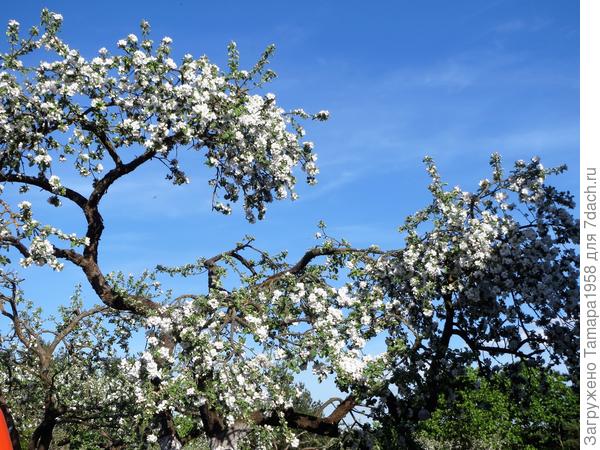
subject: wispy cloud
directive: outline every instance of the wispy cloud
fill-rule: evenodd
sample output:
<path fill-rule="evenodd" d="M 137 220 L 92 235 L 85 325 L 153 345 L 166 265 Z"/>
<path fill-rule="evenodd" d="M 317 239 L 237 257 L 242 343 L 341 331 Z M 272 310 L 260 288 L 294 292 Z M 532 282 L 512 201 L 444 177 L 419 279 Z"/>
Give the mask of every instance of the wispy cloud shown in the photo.
<path fill-rule="evenodd" d="M 529 20 L 519 19 L 515 19 L 503 22 L 494 27 L 493 31 L 499 33 L 533 32 L 538 32 L 544 30 L 552 24 L 551 20 L 540 17 L 536 17 Z"/>
<path fill-rule="evenodd" d="M 362 223 L 358 224 L 340 225 L 328 227 L 328 233 L 335 237 L 342 237 L 348 240 L 352 245 L 365 247 L 374 244 L 386 247 L 398 247 L 401 242 L 401 236 L 395 227 L 378 223 Z M 399 223 L 405 218 L 399 216 L 396 221 Z"/>
<path fill-rule="evenodd" d="M 211 209 L 210 192 L 200 177 L 189 185 L 179 186 L 173 186 L 159 174 L 154 175 L 121 180 L 110 188 L 107 198 L 109 199 L 103 209 L 108 213 L 114 213 L 126 215 L 137 214 L 147 215 L 149 213 L 155 214 L 159 212 L 162 217 L 173 219 L 182 218 L 188 216 L 209 213 Z"/>
<path fill-rule="evenodd" d="M 325 182 L 319 184 L 319 189 L 310 189 L 299 198 L 299 201 L 313 201 L 329 194 L 353 182 L 367 171 L 362 170 L 345 170 L 336 175 L 331 174 L 327 177 Z"/>
<path fill-rule="evenodd" d="M 402 68 L 389 72 L 383 76 L 379 83 L 373 84 L 381 89 L 392 89 L 396 90 L 400 87 L 405 88 L 417 87 L 422 88 L 441 88 L 457 90 L 463 89 L 473 84 L 479 77 L 482 71 L 482 67 L 460 61 L 456 59 L 448 59 L 448 60 L 432 64 L 422 67 Z"/>
<path fill-rule="evenodd" d="M 505 135 L 498 135 L 481 140 L 483 145 L 495 147 L 501 147 L 512 153 L 517 152 L 528 151 L 533 153 L 538 152 L 555 152 L 577 154 L 579 146 L 579 129 L 578 124 L 563 124 L 565 125 L 554 127 L 535 128 L 528 130 L 518 130 Z"/>

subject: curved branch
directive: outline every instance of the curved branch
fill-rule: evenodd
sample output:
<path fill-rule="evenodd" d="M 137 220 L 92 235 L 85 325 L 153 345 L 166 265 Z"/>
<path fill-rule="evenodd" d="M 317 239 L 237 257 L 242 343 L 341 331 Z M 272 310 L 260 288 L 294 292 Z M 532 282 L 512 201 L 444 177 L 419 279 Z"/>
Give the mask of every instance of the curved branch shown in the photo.
<path fill-rule="evenodd" d="M 249 239 L 246 243 L 238 243 L 234 249 L 218 254 L 210 258 L 205 260 L 203 264 L 206 268 L 208 272 L 208 286 L 209 290 L 218 288 L 215 279 L 215 271 L 216 263 L 222 259 L 227 256 L 234 257 L 254 273 L 255 273 L 253 268 L 247 260 L 237 253 L 250 246 L 253 239 Z"/>
<path fill-rule="evenodd" d="M 354 396 L 350 395 L 340 402 L 340 403 L 332 412 L 329 416 L 322 418 L 312 415 L 296 412 L 291 408 L 285 411 L 283 416 L 288 426 L 298 429 L 312 432 L 319 435 L 328 436 L 338 436 L 340 431 L 338 426 L 345 416 L 350 413 L 356 405 L 356 400 Z M 279 425 L 281 420 L 277 414 L 265 415 L 261 412 L 255 412 L 253 415 L 253 420 L 256 425 Z"/>
<path fill-rule="evenodd" d="M 13 324 L 14 330 L 17 337 L 22 343 L 27 348 L 31 347 L 31 341 L 26 337 L 23 329 L 23 325 L 20 319 L 16 303 L 16 285 L 14 282 L 7 280 L 7 282 L 11 284 L 11 296 L 9 297 L 3 294 L 0 294 L 0 302 L 5 302 L 9 304 L 12 312 L 5 311 L 3 307 L 0 309 L 0 313 L 11 320 Z"/>
<path fill-rule="evenodd" d="M 531 337 L 521 340 L 517 346 L 513 348 L 490 346 L 482 345 L 472 339 L 466 331 L 459 329 L 454 329 L 452 333 L 462 338 L 472 351 L 476 353 L 483 352 L 489 353 L 491 355 L 501 355 L 505 354 L 519 357 L 525 359 L 529 358 L 534 355 L 543 353 L 544 349 L 533 350 L 529 353 L 525 353 L 519 349 L 528 343 L 536 340 L 535 338 Z"/>
<path fill-rule="evenodd" d="M 339 248 L 334 248 L 314 247 L 307 251 L 295 265 L 286 270 L 274 274 L 270 276 L 257 286 L 265 286 L 270 284 L 287 274 L 297 274 L 303 271 L 313 259 L 322 256 L 329 256 L 345 254 L 355 254 L 359 253 L 366 254 L 373 254 L 382 255 L 394 252 L 386 252 L 372 248 L 372 249 Z"/>
<path fill-rule="evenodd" d="M 105 306 L 98 306 L 89 310 L 82 312 L 76 316 L 69 322 L 67 326 L 60 331 L 56 336 L 52 342 L 48 347 L 48 352 L 53 353 L 56 348 L 65 337 L 78 326 L 79 322 L 85 318 L 100 312 L 105 312 L 108 308 Z"/>
<path fill-rule="evenodd" d="M 98 209 L 99 203 L 110 187 L 117 179 L 133 171 L 138 167 L 151 159 L 155 156 L 156 151 L 152 150 L 144 153 L 126 164 L 120 165 L 111 170 L 102 178 L 96 182 L 94 189 L 84 207 L 84 213 L 88 226 L 86 236 L 89 240 L 89 244 L 84 251 L 84 256 L 91 258 L 96 263 L 98 259 L 98 252 L 99 242 L 104 229 L 103 219 Z"/>
<path fill-rule="evenodd" d="M 21 253 L 21 255 L 27 258 L 31 255 L 28 249 L 20 240 L 13 236 L 3 236 L 0 240 L 0 244 L 7 245 L 13 247 Z"/>
<path fill-rule="evenodd" d="M 100 142 L 108 152 L 111 158 L 117 167 L 123 164 L 121 159 L 116 151 L 114 146 L 108 137 L 105 131 L 99 128 L 95 123 L 88 121 L 82 121 L 81 125 L 83 129 L 92 133 L 97 137 Z"/>
<path fill-rule="evenodd" d="M 69 188 L 63 186 L 63 193 L 55 192 L 47 177 L 36 177 L 20 174 L 6 174 L 0 173 L 0 182 L 18 183 L 22 183 L 38 187 L 50 193 L 70 200 L 76 204 L 81 208 L 85 208 L 87 200 L 84 196 Z"/>

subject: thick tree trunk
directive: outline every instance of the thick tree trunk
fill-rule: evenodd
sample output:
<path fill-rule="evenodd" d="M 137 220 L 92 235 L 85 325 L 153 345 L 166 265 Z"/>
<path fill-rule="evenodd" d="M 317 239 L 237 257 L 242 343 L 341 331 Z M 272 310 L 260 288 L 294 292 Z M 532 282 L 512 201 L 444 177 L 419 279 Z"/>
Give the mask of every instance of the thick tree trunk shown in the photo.
<path fill-rule="evenodd" d="M 272 412 L 266 414 L 261 411 L 257 411 L 253 413 L 249 423 L 237 420 L 233 425 L 227 425 L 225 421 L 216 410 L 212 409 L 206 404 L 202 406 L 200 412 L 204 431 L 209 440 L 210 450 L 238 450 L 241 444 L 250 432 L 252 426 L 274 426 L 281 425 L 282 421 L 292 428 L 311 432 L 321 436 L 339 436 L 339 422 L 356 406 L 356 400 L 352 394 L 339 403 L 339 404 L 328 417 L 320 417 L 296 412 L 291 408 L 283 412 L 283 417 Z"/>
<path fill-rule="evenodd" d="M 171 436 L 164 436 L 159 438 L 158 441 L 161 450 L 180 450 L 182 449 L 182 445 L 179 441 L 175 436 L 169 435 Z"/>
<path fill-rule="evenodd" d="M 208 438 L 210 450 L 238 450 L 242 442 L 250 431 L 250 427 L 247 423 L 240 421 L 235 421 L 233 425 L 228 425 L 217 411 L 204 404 L 200 410 L 204 432 Z"/>
<path fill-rule="evenodd" d="M 34 431 L 30 439 L 29 446 L 29 450 L 49 450 L 53 436 L 53 432 L 56 425 L 57 419 L 61 414 L 57 408 L 51 396 L 46 398 L 43 418 L 41 422 Z"/>
<path fill-rule="evenodd" d="M 56 424 L 56 415 L 47 412 L 44 416 L 42 423 L 36 428 L 30 440 L 29 446 L 29 450 L 49 450 L 53 435 L 54 428 Z"/>
<path fill-rule="evenodd" d="M 161 450 L 181 450 L 182 446 L 173 421 L 171 413 L 167 411 L 163 411 L 157 414 L 156 421 L 157 419 L 160 429 L 158 443 Z"/>
<path fill-rule="evenodd" d="M 210 450 L 238 450 L 242 442 L 251 429 L 244 422 L 237 422 L 222 431 L 209 438 L 209 444 Z"/>

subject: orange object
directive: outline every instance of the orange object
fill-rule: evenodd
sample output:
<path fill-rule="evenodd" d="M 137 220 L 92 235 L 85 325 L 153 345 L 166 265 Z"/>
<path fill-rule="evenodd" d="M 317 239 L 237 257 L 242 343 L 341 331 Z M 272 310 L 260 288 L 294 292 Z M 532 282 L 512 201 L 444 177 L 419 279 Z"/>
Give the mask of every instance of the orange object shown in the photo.
<path fill-rule="evenodd" d="M 6 421 L 3 413 L 0 408 L 0 450 L 13 450 L 10 435 Z"/>

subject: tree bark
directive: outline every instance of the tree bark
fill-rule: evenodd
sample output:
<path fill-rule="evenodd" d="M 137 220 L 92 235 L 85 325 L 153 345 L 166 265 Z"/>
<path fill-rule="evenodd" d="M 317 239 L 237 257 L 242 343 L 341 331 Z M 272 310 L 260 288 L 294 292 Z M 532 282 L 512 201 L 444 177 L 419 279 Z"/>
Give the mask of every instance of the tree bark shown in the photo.
<path fill-rule="evenodd" d="M 182 449 L 182 445 L 176 437 L 172 435 L 166 435 L 168 436 L 163 436 L 158 439 L 158 443 L 160 447 L 161 450 L 180 450 Z"/>
<path fill-rule="evenodd" d="M 181 450 L 182 444 L 177 433 L 173 419 L 171 414 L 167 411 L 163 411 L 158 414 L 157 420 L 158 420 L 160 429 L 158 441 L 161 450 Z"/>
<path fill-rule="evenodd" d="M 53 435 L 54 428 L 56 424 L 56 416 L 49 415 L 45 414 L 42 422 L 35 430 L 30 440 L 29 446 L 29 450 L 49 450 Z"/>
<path fill-rule="evenodd" d="M 47 398 L 45 403 L 44 414 L 41 423 L 37 426 L 30 439 L 29 446 L 29 450 L 49 450 L 52 441 L 54 429 L 60 414 L 59 410 L 56 408 L 52 398 Z"/>
<path fill-rule="evenodd" d="M 248 434 L 251 428 L 246 424 L 242 422 L 236 422 L 232 425 L 214 435 L 209 438 L 209 446 L 210 450 L 238 450 L 241 443 Z"/>

